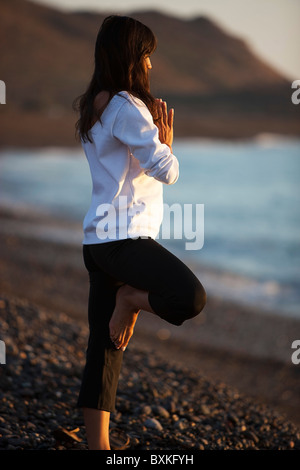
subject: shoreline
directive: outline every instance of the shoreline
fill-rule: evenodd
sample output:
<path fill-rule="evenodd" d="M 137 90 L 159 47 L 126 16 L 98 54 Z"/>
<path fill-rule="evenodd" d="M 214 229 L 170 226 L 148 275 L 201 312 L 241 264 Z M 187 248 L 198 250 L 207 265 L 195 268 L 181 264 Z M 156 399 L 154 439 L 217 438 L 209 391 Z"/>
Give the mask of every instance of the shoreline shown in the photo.
<path fill-rule="evenodd" d="M 299 404 L 300 388 L 300 365 L 293 364 L 291 360 L 291 342 L 300 335 L 300 322 L 294 318 L 281 317 L 267 313 L 253 307 L 247 307 L 210 296 L 206 307 L 202 314 L 178 328 L 168 324 L 143 311 L 136 324 L 134 335 L 130 342 L 132 348 L 136 347 L 151 356 L 153 353 L 162 360 L 188 369 L 199 377 L 204 376 L 209 380 L 219 380 L 258 400 L 262 403 L 267 403 L 286 415 L 294 423 L 300 427 L 300 409 Z M 81 245 L 71 245 L 30 238 L 30 230 L 26 235 L 8 232 L 0 231 L 0 295 L 10 299 L 22 299 L 40 308 L 68 316 L 74 324 L 86 322 L 88 290 L 88 278 L 82 262 Z M 2 211 L 1 220 L 5 220 L 5 215 Z M 62 222 L 61 229 L 65 228 Z"/>
<path fill-rule="evenodd" d="M 220 112 L 192 112 L 190 104 L 188 110 L 181 106 L 174 103 L 173 107 L 176 106 L 175 132 L 178 137 L 188 138 L 198 136 L 209 139 L 230 140 L 251 139 L 261 132 L 275 134 L 281 134 L 293 138 L 299 138 L 299 120 L 293 110 L 283 118 L 279 116 L 258 111 L 250 114 L 240 109 L 234 112 L 225 109 Z M 71 147 L 76 144 L 75 129 L 76 116 L 71 112 L 65 112 L 61 115 L 51 117 L 46 113 L 34 111 L 29 112 L 13 109 L 3 115 L 2 124 L 1 147 L 17 146 L 24 148 L 42 147 L 44 146 Z M 23 124 L 15 126 L 19 121 Z"/>
<path fill-rule="evenodd" d="M 240 144 L 254 144 L 265 147 L 288 142 L 292 143 L 300 141 L 300 133 L 287 133 L 267 131 L 259 132 L 249 135 L 226 136 L 218 135 L 214 136 L 197 134 L 189 135 L 180 135 L 174 139 L 174 148 L 177 145 L 199 143 L 203 145 L 217 144 L 221 145 Z M 81 144 L 75 142 L 60 142 L 56 144 L 49 143 L 48 145 L 34 141 L 24 145 L 22 143 L 16 144 L 0 144 L 0 161 L 3 154 L 12 152 L 25 151 L 48 155 L 49 152 L 60 151 L 67 154 L 71 150 L 77 153 L 81 153 L 84 155 Z"/>

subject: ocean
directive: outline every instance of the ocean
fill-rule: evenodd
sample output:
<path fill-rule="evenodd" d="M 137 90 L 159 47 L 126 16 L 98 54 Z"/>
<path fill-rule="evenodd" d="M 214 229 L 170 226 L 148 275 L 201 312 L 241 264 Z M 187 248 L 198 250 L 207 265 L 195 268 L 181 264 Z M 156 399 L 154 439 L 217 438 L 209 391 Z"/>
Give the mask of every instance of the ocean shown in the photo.
<path fill-rule="evenodd" d="M 261 135 L 254 139 L 245 141 L 233 141 L 189 139 L 174 140 L 173 150 L 180 163 L 180 177 L 175 185 L 164 186 L 164 201 L 170 208 L 174 203 L 183 208 L 189 205 L 191 209 L 191 227 L 204 234 L 203 247 L 187 250 L 187 239 L 182 237 L 157 240 L 190 265 L 203 283 L 208 292 L 219 297 L 258 307 L 268 312 L 300 318 L 300 140 L 268 135 Z M 22 211 L 26 210 L 81 223 L 89 206 L 91 194 L 91 181 L 87 162 L 81 149 L 45 148 L 32 150 L 12 149 L 0 151 L 0 206 Z M 204 210 L 204 218 L 199 226 L 196 222 L 196 208 L 201 206 Z M 38 233 L 32 225 L 32 232 Z M 55 233 L 51 231 L 51 237 L 55 237 Z M 80 228 L 77 237 L 81 238 Z"/>

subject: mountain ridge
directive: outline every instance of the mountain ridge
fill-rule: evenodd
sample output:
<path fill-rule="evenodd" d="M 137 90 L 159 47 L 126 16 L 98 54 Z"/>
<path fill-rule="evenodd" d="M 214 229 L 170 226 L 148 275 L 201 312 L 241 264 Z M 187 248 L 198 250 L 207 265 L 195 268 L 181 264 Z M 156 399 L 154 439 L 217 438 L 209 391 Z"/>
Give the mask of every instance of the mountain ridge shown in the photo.
<path fill-rule="evenodd" d="M 225 31 L 207 17 L 198 17 L 191 20 L 182 19 L 155 11 L 136 12 L 128 14 L 148 25 L 158 38 L 158 49 L 152 56 L 151 87 L 153 94 L 167 100 L 176 112 L 175 130 L 178 136 L 239 137 L 248 137 L 259 132 L 269 132 L 299 134 L 299 114 L 290 101 L 291 85 L 287 79 L 255 55 L 244 41 Z M 1 48 L 0 79 L 5 81 L 7 90 L 6 105 L 0 108 L 1 129 L 0 145 L 70 145 L 74 140 L 74 123 L 77 118 L 72 111 L 72 101 L 85 90 L 92 73 L 94 45 L 98 30 L 106 14 L 102 13 L 77 12 L 67 13 L 26 0 L 0 0 L 1 15 L 0 20 L 0 40 Z"/>

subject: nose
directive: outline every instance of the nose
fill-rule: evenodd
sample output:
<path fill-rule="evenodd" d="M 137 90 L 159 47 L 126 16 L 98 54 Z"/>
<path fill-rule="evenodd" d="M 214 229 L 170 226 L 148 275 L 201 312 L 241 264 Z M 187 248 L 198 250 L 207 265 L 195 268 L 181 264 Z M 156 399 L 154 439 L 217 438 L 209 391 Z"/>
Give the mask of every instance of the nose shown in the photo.
<path fill-rule="evenodd" d="M 146 60 L 146 65 L 148 69 L 152 69 L 152 66 L 151 61 L 149 57 L 147 57 Z"/>

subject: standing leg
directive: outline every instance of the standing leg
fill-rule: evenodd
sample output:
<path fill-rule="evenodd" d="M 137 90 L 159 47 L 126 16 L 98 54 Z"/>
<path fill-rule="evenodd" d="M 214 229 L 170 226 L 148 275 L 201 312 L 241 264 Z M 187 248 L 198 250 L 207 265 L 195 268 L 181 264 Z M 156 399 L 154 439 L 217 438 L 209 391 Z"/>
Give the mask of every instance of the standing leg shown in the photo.
<path fill-rule="evenodd" d="M 89 250 L 84 247 L 84 257 L 90 280 L 90 287 L 88 307 L 89 333 L 88 347 L 86 353 L 86 361 L 77 406 L 82 408 L 89 450 L 110 450 L 109 435 L 109 428 L 110 412 L 115 411 L 115 400 L 123 353 L 121 350 L 116 350 L 109 336 L 109 321 L 115 307 L 116 293 L 121 284 L 95 266 L 89 255 Z"/>
<path fill-rule="evenodd" d="M 109 428 L 110 412 L 105 411 L 96 409 L 88 408 L 83 408 L 83 413 L 84 419 L 89 450 L 110 450 L 109 433 Z"/>

